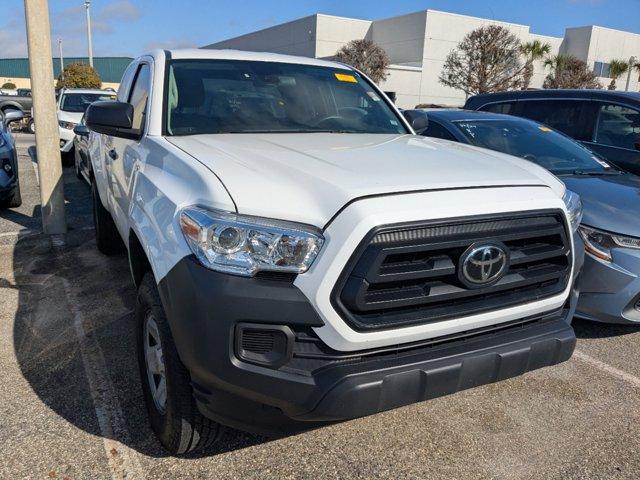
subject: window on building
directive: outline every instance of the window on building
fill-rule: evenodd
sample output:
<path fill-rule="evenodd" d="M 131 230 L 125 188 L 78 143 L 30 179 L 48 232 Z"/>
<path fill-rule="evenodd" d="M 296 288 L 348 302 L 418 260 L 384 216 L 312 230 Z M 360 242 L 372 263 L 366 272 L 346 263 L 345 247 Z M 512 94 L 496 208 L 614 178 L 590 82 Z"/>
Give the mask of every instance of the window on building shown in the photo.
<path fill-rule="evenodd" d="M 595 143 L 633 150 L 637 149 L 640 144 L 640 112 L 630 108 L 618 105 L 610 104 L 604 104 L 600 107 L 596 131 L 594 138 Z"/>
<path fill-rule="evenodd" d="M 596 76 L 601 77 L 610 78 L 610 63 L 598 62 L 597 61 L 594 63 L 594 67 L 593 71 Z"/>

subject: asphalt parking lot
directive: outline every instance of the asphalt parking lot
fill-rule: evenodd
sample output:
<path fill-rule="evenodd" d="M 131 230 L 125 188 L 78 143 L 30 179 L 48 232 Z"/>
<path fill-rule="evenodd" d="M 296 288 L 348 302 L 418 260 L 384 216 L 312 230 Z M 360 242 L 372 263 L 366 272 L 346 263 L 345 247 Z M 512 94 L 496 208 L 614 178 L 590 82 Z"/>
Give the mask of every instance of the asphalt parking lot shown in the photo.
<path fill-rule="evenodd" d="M 125 256 L 105 257 L 96 250 L 92 229 L 89 187 L 76 179 L 71 168 L 64 169 L 69 229 L 67 250 L 53 254 L 41 233 L 36 174 L 27 152 L 35 137 L 19 133 L 20 171 L 24 204 L 18 209 L 0 211 L 0 438 L 0 478 L 118 479 L 159 478 L 541 478 L 635 479 L 640 477 L 640 329 L 574 322 L 579 339 L 576 354 L 569 362 L 504 382 L 285 438 L 272 439 L 226 430 L 220 444 L 203 453 L 185 458 L 167 458 L 149 429 L 139 383 L 132 324 L 135 295 Z"/>

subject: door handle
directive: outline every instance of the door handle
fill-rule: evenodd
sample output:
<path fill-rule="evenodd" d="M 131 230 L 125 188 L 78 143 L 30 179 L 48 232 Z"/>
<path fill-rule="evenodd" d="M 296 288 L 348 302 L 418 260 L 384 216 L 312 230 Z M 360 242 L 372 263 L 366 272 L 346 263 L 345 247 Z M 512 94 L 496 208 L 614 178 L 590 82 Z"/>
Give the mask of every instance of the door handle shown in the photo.
<path fill-rule="evenodd" d="M 114 149 L 112 149 L 108 151 L 108 155 L 110 159 L 115 160 L 119 159 L 118 158 L 118 155 L 116 150 Z"/>

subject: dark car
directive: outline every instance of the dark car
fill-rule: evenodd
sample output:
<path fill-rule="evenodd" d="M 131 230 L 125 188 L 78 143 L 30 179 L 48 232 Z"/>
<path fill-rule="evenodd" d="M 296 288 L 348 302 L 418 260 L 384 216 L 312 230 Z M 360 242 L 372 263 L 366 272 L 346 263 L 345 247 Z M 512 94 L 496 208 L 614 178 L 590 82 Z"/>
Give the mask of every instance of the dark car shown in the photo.
<path fill-rule="evenodd" d="M 6 113 L 0 113 L 0 208 L 15 208 L 22 204 L 18 174 L 17 154 L 13 138 L 8 128 L 10 123 L 22 120 L 23 114 L 21 111 L 16 110 Z"/>
<path fill-rule="evenodd" d="M 613 323 L 640 324 L 640 194 L 640 177 L 621 171 L 607 163 L 604 159 L 572 139 L 537 122 L 508 115 L 459 110 L 427 111 L 428 127 L 421 131 L 423 135 L 474 145 L 527 159 L 549 170 L 561 179 L 570 190 L 580 194 L 584 207 L 583 219 L 579 231 L 585 246 L 586 254 L 580 284 L 581 291 L 576 315 L 588 319 Z"/>
<path fill-rule="evenodd" d="M 534 91 L 516 91 L 477 95 L 468 99 L 464 108 L 520 116 L 532 119 L 556 129 L 585 144 L 590 149 L 600 154 L 610 162 L 625 170 L 640 175 L 640 93 L 600 90 L 538 90 Z"/>
<path fill-rule="evenodd" d="M 79 123 L 73 129 L 75 136 L 73 141 L 74 161 L 75 172 L 78 179 L 85 179 L 90 185 L 92 176 L 91 169 L 92 169 L 88 146 L 90 132 L 85 123 L 85 117 L 83 116 Z"/>

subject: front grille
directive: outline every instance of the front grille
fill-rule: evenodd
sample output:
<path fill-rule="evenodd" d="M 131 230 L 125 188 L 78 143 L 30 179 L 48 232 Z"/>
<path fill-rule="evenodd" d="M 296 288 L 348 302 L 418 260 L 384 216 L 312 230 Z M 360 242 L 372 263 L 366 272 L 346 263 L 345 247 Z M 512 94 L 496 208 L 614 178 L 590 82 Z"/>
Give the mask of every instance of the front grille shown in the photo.
<path fill-rule="evenodd" d="M 388 226 L 375 229 L 365 238 L 346 267 L 333 291 L 332 300 L 335 308 L 352 327 L 358 330 L 372 330 L 426 323 L 504 308 L 556 295 L 565 289 L 569 280 L 571 267 L 571 250 L 564 217 L 561 210 L 510 214 L 506 216 L 486 216 L 443 221 Z M 510 257 L 509 268 L 499 281 L 480 288 L 469 288 L 459 280 L 460 256 L 477 242 L 502 244 Z"/>

